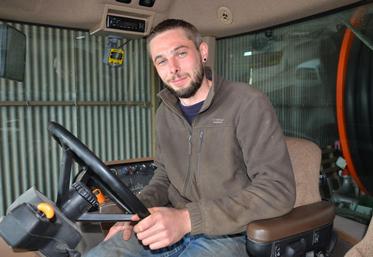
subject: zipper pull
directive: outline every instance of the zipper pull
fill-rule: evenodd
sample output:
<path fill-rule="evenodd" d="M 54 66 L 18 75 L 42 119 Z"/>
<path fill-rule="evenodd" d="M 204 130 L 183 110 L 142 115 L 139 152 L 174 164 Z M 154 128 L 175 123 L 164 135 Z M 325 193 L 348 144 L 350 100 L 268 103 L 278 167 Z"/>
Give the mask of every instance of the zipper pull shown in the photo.
<path fill-rule="evenodd" d="M 199 148 L 199 152 L 201 152 L 203 140 L 204 132 L 205 131 L 201 130 L 199 135 L 200 141 Z"/>
<path fill-rule="evenodd" d="M 188 138 L 188 152 L 190 156 L 192 151 L 191 139 L 191 135 L 189 135 Z"/>

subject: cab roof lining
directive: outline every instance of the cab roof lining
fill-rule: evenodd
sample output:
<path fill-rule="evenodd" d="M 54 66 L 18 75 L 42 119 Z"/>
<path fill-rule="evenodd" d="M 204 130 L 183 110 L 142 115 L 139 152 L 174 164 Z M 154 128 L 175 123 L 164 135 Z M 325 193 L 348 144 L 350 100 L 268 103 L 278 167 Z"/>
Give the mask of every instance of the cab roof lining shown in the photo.
<path fill-rule="evenodd" d="M 2 0 L 0 3 L 0 19 L 55 26 L 88 30 L 97 25 L 100 21 L 105 4 L 108 4 L 146 10 L 155 12 L 154 21 L 154 25 L 167 18 L 177 18 L 184 19 L 192 23 L 206 36 L 219 37 L 224 37 L 258 30 L 292 21 L 359 2 L 358 0 L 310 0 L 304 1 L 284 0 L 280 1 L 276 0 L 236 0 L 232 1 L 220 0 L 157 0 L 152 8 L 140 6 L 138 0 L 132 0 L 130 4 L 121 3 L 114 0 L 65 0 L 61 1 L 53 0 Z M 218 16 L 218 9 L 221 7 L 228 7 L 232 14 L 232 23 L 228 24 L 221 22 Z"/>

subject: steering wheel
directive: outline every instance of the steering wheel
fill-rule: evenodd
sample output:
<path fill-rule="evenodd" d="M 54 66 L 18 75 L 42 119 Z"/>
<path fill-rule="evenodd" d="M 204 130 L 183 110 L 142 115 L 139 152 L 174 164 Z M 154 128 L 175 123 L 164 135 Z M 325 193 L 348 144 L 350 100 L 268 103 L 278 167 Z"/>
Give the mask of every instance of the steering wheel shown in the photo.
<path fill-rule="evenodd" d="M 104 188 L 108 195 L 117 205 L 123 209 L 127 209 L 133 213 L 136 213 L 140 218 L 144 218 L 151 214 L 142 203 L 123 182 L 120 181 L 110 170 L 92 151 L 70 132 L 58 123 L 54 122 L 49 122 L 48 129 L 52 136 L 60 145 L 64 151 L 62 166 L 61 184 L 58 190 L 57 206 L 62 202 L 64 202 L 68 196 L 71 168 L 72 163 L 70 159 L 73 159 L 81 165 L 87 167 L 89 172 L 92 172 L 92 176 L 96 179 L 100 186 Z"/>

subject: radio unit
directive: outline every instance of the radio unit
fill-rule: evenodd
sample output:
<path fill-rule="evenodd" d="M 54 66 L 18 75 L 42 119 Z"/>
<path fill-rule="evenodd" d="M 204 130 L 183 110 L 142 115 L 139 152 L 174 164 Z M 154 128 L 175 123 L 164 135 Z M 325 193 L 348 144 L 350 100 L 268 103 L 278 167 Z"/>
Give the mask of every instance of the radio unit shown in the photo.
<path fill-rule="evenodd" d="M 92 34 L 104 36 L 115 36 L 127 38 L 127 39 L 138 38 L 146 36 L 149 34 L 153 24 L 154 12 L 147 10 L 140 9 L 136 9 L 125 6 L 109 5 L 105 5 L 100 22 L 94 27 L 90 29 L 90 33 Z"/>
<path fill-rule="evenodd" d="M 108 28 L 129 31 L 144 33 L 145 31 L 145 20 L 137 19 L 126 17 L 116 16 L 112 15 L 108 15 L 107 18 L 106 23 L 106 27 Z"/>

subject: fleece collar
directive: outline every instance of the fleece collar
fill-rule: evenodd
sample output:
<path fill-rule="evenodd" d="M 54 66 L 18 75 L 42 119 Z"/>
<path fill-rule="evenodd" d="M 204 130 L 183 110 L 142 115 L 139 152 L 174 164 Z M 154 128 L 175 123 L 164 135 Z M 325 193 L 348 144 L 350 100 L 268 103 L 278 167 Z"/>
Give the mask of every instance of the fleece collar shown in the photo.
<path fill-rule="evenodd" d="M 208 77 L 212 78 L 212 85 L 202 107 L 199 113 L 203 112 L 208 109 L 211 105 L 213 101 L 216 94 L 221 86 L 223 82 L 223 78 L 222 78 L 211 71 L 206 71 Z M 178 102 L 178 98 L 173 95 L 167 88 L 165 88 L 158 93 L 158 97 L 168 106 L 175 108 L 178 110 L 177 104 Z"/>

